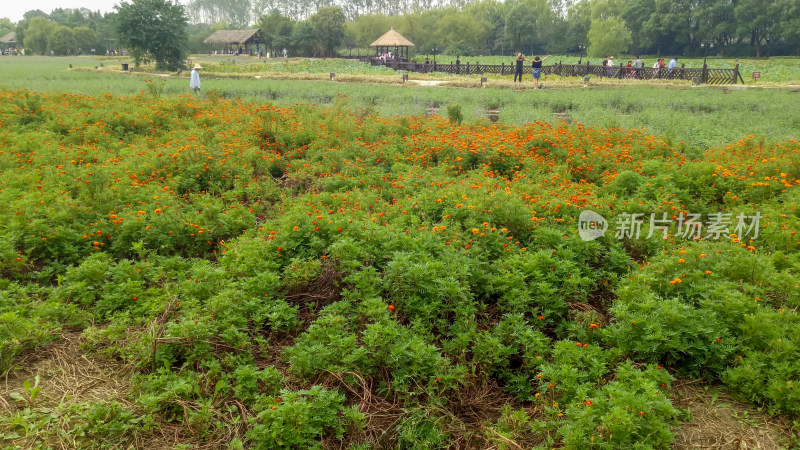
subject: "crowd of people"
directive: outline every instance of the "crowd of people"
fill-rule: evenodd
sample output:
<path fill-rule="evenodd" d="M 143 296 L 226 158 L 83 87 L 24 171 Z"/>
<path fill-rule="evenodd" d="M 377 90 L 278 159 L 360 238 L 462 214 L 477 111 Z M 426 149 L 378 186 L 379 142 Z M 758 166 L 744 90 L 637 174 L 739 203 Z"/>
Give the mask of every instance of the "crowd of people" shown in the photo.
<path fill-rule="evenodd" d="M 380 59 L 382 63 L 387 63 L 385 62 L 390 61 L 396 58 L 396 54 L 395 56 L 391 51 L 389 51 L 379 55 L 379 59 Z"/>
<path fill-rule="evenodd" d="M 677 57 L 673 57 L 667 65 L 664 58 L 658 58 L 652 66 L 652 72 L 653 78 L 674 78 L 677 67 Z M 640 73 L 645 67 L 644 63 L 638 55 L 634 60 L 629 60 L 625 66 L 624 74 L 625 78 L 642 78 Z M 614 56 L 609 56 L 604 59 L 602 64 L 605 69 L 606 74 L 610 77 L 614 76 Z"/>
<path fill-rule="evenodd" d="M 10 56 L 8 55 L 15 56 L 20 55 L 25 56 L 25 52 L 24 48 L 22 49 L 12 48 L 8 48 L 6 49 L 0 49 L 0 55 Z"/>

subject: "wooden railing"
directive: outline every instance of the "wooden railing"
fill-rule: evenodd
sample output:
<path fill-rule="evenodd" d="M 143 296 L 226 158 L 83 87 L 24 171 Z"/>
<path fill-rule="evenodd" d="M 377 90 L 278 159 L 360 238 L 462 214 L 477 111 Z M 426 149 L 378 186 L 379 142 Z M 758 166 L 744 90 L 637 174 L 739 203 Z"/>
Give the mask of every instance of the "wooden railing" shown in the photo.
<path fill-rule="evenodd" d="M 713 84 L 737 84 L 737 80 L 744 83 L 740 73 L 738 64 L 732 69 L 709 68 L 705 65 L 701 68 L 689 68 L 683 67 L 672 69 L 637 68 L 616 66 L 612 68 L 588 64 L 574 65 L 557 63 L 542 68 L 544 75 L 556 75 L 568 77 L 580 77 L 595 76 L 603 78 L 631 79 L 642 80 L 665 79 L 690 80 L 696 83 Z M 384 65 L 395 70 L 419 73 L 428 73 L 435 72 L 466 75 L 498 74 L 512 76 L 515 72 L 515 66 L 511 64 L 492 65 L 470 64 L 447 64 L 404 62 L 390 60 L 385 62 L 378 58 L 372 58 L 370 63 L 374 66 Z M 522 72 L 530 77 L 532 68 L 527 64 Z"/>

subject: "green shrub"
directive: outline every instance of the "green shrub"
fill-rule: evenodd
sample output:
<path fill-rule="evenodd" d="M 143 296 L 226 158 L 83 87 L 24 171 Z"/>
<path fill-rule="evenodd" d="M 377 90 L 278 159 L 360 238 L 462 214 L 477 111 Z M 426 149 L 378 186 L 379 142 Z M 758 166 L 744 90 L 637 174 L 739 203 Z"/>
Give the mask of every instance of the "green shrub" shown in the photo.
<path fill-rule="evenodd" d="M 339 440 L 343 438 L 346 428 L 363 420 L 355 409 L 344 407 L 344 395 L 334 391 L 327 390 L 319 386 L 314 386 L 310 389 L 293 392 L 282 390 L 279 397 L 268 396 L 261 399 L 256 406 L 258 412 L 252 427 L 246 434 L 252 448 L 267 449 L 321 448 L 320 438 L 324 435 L 331 435 Z"/>

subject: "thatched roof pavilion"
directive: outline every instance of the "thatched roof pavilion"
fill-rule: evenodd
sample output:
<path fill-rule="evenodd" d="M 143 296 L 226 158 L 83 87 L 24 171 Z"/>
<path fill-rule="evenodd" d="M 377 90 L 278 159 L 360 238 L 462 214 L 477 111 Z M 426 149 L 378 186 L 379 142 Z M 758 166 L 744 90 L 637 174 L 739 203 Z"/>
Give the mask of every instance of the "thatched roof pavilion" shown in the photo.
<path fill-rule="evenodd" d="M 376 56 L 390 51 L 399 58 L 408 58 L 408 48 L 415 45 L 392 28 L 387 32 L 376 40 L 369 46 L 376 47 Z"/>
<path fill-rule="evenodd" d="M 259 33 L 261 29 L 245 29 L 243 30 L 219 30 L 204 40 L 204 43 L 211 44 L 223 44 L 227 51 L 228 46 L 241 46 L 256 45 L 263 42 Z"/>
<path fill-rule="evenodd" d="M 15 47 L 16 43 L 17 43 L 16 39 L 16 35 L 15 32 L 10 32 L 0 37 L 0 43 L 3 47 L 8 48 Z"/>

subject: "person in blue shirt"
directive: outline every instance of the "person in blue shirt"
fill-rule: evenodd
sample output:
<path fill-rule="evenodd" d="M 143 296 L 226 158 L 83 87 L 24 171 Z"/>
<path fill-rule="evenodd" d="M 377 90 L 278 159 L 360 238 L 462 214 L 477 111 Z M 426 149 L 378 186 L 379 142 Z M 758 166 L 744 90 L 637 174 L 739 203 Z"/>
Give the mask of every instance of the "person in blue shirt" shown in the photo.
<path fill-rule="evenodd" d="M 674 57 L 669 63 L 668 67 L 669 71 L 668 72 L 668 76 L 669 78 L 673 78 L 677 68 L 677 57 Z"/>

